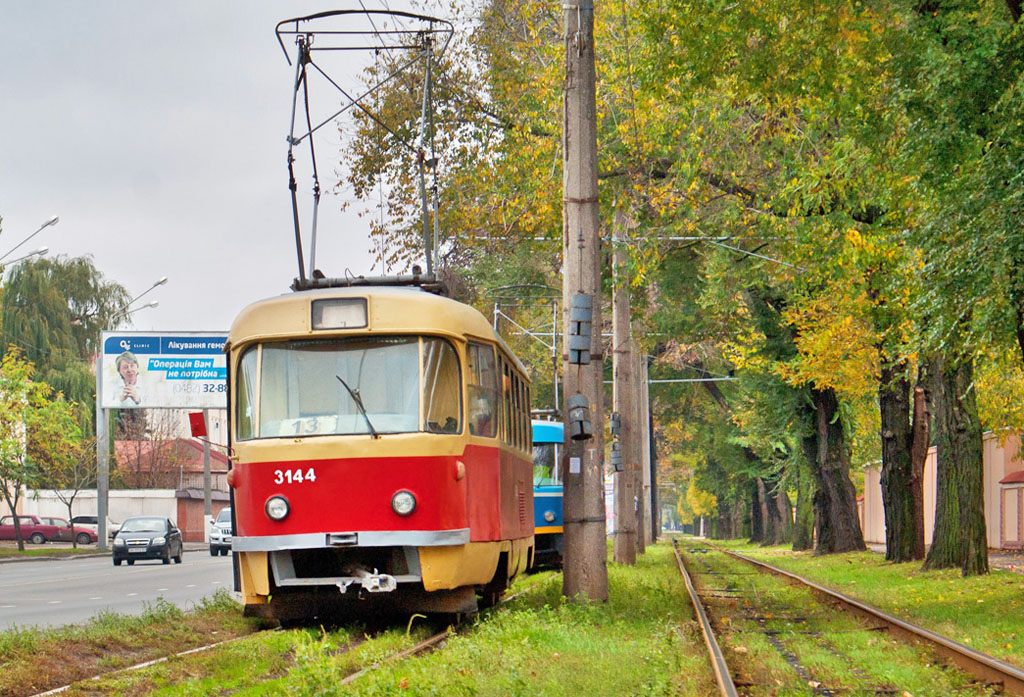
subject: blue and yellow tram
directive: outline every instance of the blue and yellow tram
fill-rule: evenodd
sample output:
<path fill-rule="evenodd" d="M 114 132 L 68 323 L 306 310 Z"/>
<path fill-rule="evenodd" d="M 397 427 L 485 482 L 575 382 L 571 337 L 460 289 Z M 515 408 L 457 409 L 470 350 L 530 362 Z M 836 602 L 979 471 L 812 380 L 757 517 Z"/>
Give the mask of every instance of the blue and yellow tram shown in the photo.
<path fill-rule="evenodd" d="M 534 471 L 534 530 L 535 550 L 532 568 L 561 568 L 563 544 L 563 479 L 559 466 L 561 450 L 564 440 L 564 423 L 552 421 L 532 420 L 532 436 Z"/>
<path fill-rule="evenodd" d="M 533 502 L 530 492 L 530 383 L 524 368 L 478 311 L 464 304 L 414 288 L 381 286 L 310 289 L 254 303 L 238 315 L 228 336 L 231 469 L 238 585 L 247 614 L 287 620 L 388 611 L 469 612 L 496 601 L 514 576 L 527 568 L 533 549 Z"/>

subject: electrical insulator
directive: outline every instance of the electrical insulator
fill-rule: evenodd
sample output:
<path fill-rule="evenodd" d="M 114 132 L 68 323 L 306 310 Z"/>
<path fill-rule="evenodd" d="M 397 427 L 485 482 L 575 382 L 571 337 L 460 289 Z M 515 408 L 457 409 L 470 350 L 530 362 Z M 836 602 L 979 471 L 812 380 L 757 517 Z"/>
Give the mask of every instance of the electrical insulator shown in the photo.
<path fill-rule="evenodd" d="M 586 365 L 590 364 L 591 333 L 593 313 L 593 297 L 588 294 L 580 293 L 574 295 L 571 302 L 568 353 L 568 360 L 570 364 L 581 365 Z"/>
<path fill-rule="evenodd" d="M 614 471 L 619 472 L 624 471 L 622 460 L 621 445 L 616 442 L 611 445 L 610 461 Z"/>
<path fill-rule="evenodd" d="M 591 439 L 593 436 L 590 419 L 589 404 L 585 395 L 581 394 L 577 394 L 568 399 L 569 413 L 569 433 L 572 440 L 582 441 Z"/>

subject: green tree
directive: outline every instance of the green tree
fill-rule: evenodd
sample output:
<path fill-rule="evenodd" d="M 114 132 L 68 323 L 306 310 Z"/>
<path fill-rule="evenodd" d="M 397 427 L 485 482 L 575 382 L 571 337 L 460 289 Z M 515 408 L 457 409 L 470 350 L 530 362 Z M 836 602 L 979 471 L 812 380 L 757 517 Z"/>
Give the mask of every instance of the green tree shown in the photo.
<path fill-rule="evenodd" d="M 42 470 L 65 457 L 78 434 L 72 418 L 72 406 L 46 384 L 32 380 L 34 369 L 17 348 L 8 351 L 0 363 L 0 492 L 12 512 L 16 511 L 24 488 L 39 486 Z M 15 531 L 19 549 L 25 549 L 19 522 L 15 516 Z"/>
<path fill-rule="evenodd" d="M 0 324 L 0 348 L 6 352 L 12 347 L 17 348 L 35 367 L 35 379 L 47 383 L 71 401 L 82 405 L 83 430 L 92 423 L 95 398 L 95 379 L 93 360 L 98 351 L 101 330 L 113 328 L 124 318 L 120 313 L 130 299 L 128 292 L 118 283 L 107 280 L 87 256 L 71 258 L 59 256 L 51 259 L 28 260 L 14 267 L 4 286 Z"/>

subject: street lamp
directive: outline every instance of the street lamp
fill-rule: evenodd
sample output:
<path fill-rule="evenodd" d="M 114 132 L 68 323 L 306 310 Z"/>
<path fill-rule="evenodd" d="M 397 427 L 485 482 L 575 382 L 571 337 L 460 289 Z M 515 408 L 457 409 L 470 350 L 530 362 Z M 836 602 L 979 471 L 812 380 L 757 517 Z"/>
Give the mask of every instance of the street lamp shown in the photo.
<path fill-rule="evenodd" d="M 49 248 L 47 247 L 42 247 L 28 254 L 9 261 L 3 264 L 3 266 L 10 266 L 16 263 L 27 259 L 34 256 L 42 256 L 48 254 Z"/>
<path fill-rule="evenodd" d="M 143 292 L 134 297 L 127 303 L 116 311 L 112 316 L 112 320 L 116 322 L 126 319 L 132 314 L 137 311 L 149 307 L 158 307 L 159 301 L 152 301 L 148 303 L 132 309 L 131 306 L 141 298 L 159 286 L 165 285 L 168 281 L 168 277 L 164 276 L 159 279 Z"/>
<path fill-rule="evenodd" d="M 148 308 L 154 308 L 159 305 L 159 301 L 154 300 L 147 303 L 136 308 L 129 310 L 125 312 L 125 316 L 131 315 L 140 310 Z"/>
<path fill-rule="evenodd" d="M 164 276 L 155 282 L 148 288 L 144 291 L 130 300 L 128 304 L 125 306 L 126 308 L 133 304 L 142 297 L 159 286 L 165 285 L 168 281 L 168 277 Z"/>
<path fill-rule="evenodd" d="M 47 227 L 57 224 L 59 221 L 59 217 L 55 215 L 43 222 L 38 229 L 23 240 L 17 245 L 2 256 L 0 256 L 0 262 L 33 237 Z"/>

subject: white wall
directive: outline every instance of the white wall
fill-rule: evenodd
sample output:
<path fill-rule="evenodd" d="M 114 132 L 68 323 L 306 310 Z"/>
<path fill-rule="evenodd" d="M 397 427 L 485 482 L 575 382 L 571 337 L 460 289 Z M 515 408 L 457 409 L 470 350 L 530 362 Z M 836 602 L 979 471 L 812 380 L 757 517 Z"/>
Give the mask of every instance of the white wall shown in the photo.
<path fill-rule="evenodd" d="M 174 489 L 135 489 L 131 490 L 112 490 L 108 492 L 108 515 L 111 520 L 120 522 L 129 517 L 139 515 L 153 515 L 167 517 L 176 522 L 177 512 L 177 502 Z M 28 490 L 24 500 L 22 513 L 28 515 L 67 517 L 67 508 L 52 490 Z M 72 511 L 73 515 L 97 515 L 97 496 L 95 490 L 82 490 L 75 498 Z"/>

